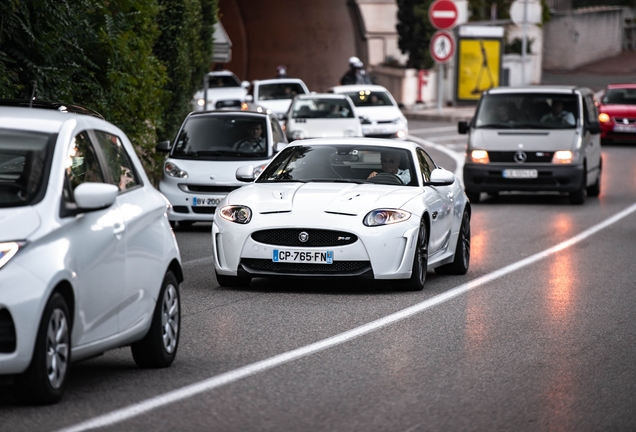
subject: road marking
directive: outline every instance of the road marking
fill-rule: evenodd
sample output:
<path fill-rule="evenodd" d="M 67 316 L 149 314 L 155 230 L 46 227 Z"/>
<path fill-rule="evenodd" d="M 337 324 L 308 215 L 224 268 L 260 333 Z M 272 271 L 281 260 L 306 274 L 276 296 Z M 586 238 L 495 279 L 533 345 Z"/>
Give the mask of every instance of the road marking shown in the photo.
<path fill-rule="evenodd" d="M 206 257 L 200 258 L 184 262 L 181 264 L 185 267 L 188 266 L 188 267 L 197 265 L 206 262 L 212 261 L 212 256 L 208 256 Z"/>
<path fill-rule="evenodd" d="M 457 131 L 457 126 L 445 126 L 443 127 L 429 128 L 413 129 L 409 130 L 409 134 L 417 133 L 434 132 L 440 132 Z"/>
<path fill-rule="evenodd" d="M 412 141 L 422 145 L 426 147 L 430 147 L 435 149 L 450 156 L 454 160 L 456 164 L 456 169 L 454 173 L 463 186 L 463 175 L 464 157 L 463 152 L 457 152 L 448 148 L 448 147 L 443 145 L 437 144 L 429 140 L 409 135 L 408 139 Z"/>
<path fill-rule="evenodd" d="M 476 288 L 519 270 L 575 245 L 626 217 L 636 211 L 636 203 L 629 207 L 563 242 L 533 255 L 461 285 L 441 294 L 402 310 L 353 329 L 294 350 L 289 351 L 201 381 L 128 406 L 62 429 L 58 432 L 79 432 L 114 425 L 161 407 L 191 398 L 197 395 L 290 362 L 345 343 L 354 339 L 405 319 L 464 294 Z"/>

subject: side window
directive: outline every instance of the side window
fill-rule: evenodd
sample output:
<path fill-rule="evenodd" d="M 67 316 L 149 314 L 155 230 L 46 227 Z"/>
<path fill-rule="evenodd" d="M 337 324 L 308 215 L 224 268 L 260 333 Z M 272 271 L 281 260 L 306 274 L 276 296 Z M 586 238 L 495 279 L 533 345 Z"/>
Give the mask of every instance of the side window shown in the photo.
<path fill-rule="evenodd" d="M 279 142 L 287 142 L 281 128 L 279 123 L 278 120 L 270 118 L 272 124 L 273 140 L 274 144 L 278 143 Z"/>
<path fill-rule="evenodd" d="M 594 122 L 598 121 L 598 111 L 596 106 L 591 95 L 590 97 L 589 95 L 584 97 L 584 103 L 586 119 L 589 122 Z"/>
<path fill-rule="evenodd" d="M 141 184 L 130 158 L 118 136 L 105 132 L 96 130 L 94 133 L 98 143 L 103 153 L 108 171 L 109 171 L 111 183 L 119 187 L 121 192 L 137 187 Z"/>
<path fill-rule="evenodd" d="M 436 167 L 435 163 L 433 161 L 427 153 L 422 149 L 417 148 L 417 152 L 418 160 L 423 177 L 423 181 L 426 182 L 430 181 L 430 177 L 432 172 Z"/>
<path fill-rule="evenodd" d="M 76 187 L 85 182 L 93 182 L 104 183 L 104 177 L 99 165 L 93 146 L 86 131 L 84 131 L 74 137 L 68 149 L 66 167 L 66 185 L 64 189 L 64 197 L 65 201 L 70 203 L 74 202 L 72 193 Z"/>

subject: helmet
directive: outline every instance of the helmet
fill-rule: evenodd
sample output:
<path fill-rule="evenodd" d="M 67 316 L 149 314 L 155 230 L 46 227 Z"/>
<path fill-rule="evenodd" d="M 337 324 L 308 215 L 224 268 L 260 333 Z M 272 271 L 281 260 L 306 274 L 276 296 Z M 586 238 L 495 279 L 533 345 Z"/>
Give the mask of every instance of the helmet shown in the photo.
<path fill-rule="evenodd" d="M 277 77 L 286 77 L 287 75 L 286 66 L 282 65 L 280 65 L 276 67 Z"/>
<path fill-rule="evenodd" d="M 359 69 L 363 68 L 363 64 L 362 62 L 358 60 L 358 61 L 353 63 L 352 66 L 355 68 L 361 68 Z"/>
<path fill-rule="evenodd" d="M 358 57 L 353 56 L 351 57 L 350 57 L 348 61 L 349 65 L 353 66 L 356 63 L 362 63 Z"/>

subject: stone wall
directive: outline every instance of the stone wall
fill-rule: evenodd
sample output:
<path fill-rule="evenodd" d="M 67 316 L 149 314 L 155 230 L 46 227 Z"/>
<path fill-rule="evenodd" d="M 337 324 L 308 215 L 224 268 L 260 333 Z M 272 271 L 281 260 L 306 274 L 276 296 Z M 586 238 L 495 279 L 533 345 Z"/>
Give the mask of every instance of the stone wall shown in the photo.
<path fill-rule="evenodd" d="M 619 7 L 596 7 L 576 10 L 568 13 L 555 13 L 550 21 L 545 24 L 543 66 L 544 70 L 571 70 L 590 62 L 617 55 L 622 51 L 623 25 L 623 9 Z"/>

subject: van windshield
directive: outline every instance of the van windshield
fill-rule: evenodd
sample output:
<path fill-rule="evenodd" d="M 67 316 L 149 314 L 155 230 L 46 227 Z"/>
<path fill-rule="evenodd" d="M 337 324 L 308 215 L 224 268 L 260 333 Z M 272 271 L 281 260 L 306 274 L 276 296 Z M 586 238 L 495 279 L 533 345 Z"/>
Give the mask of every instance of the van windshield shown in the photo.
<path fill-rule="evenodd" d="M 518 94 L 494 94 L 484 95 L 480 103 L 475 122 L 475 128 L 510 129 L 571 129 L 577 126 L 579 119 L 579 108 L 577 94 L 554 94 L 520 93 Z"/>

